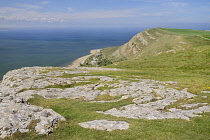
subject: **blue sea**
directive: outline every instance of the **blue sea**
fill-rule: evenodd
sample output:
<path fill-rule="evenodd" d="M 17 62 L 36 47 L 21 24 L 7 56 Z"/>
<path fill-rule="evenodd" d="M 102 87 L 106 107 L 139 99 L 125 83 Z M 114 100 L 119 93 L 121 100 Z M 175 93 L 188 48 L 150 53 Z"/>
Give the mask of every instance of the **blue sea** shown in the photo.
<path fill-rule="evenodd" d="M 127 42 L 136 34 L 146 29 L 147 28 L 20 28 L 16 29 L 15 28 L 11 29 L 0 29 L 0 81 L 4 74 L 10 70 L 17 69 L 22 67 L 35 66 L 66 66 L 76 59 L 82 56 L 89 54 L 90 50 L 122 45 Z"/>

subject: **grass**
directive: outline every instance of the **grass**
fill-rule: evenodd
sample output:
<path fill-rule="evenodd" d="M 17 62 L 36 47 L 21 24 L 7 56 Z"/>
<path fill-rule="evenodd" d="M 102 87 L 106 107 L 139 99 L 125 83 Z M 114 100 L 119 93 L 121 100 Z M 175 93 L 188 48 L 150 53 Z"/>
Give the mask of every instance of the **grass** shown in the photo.
<path fill-rule="evenodd" d="M 19 90 L 18 93 L 23 92 L 29 90 L 38 90 L 38 88 L 33 88 L 25 89 L 26 88 Z"/>
<path fill-rule="evenodd" d="M 41 119 L 36 119 L 38 120 L 32 120 L 28 126 L 27 128 L 31 131 L 34 131 L 35 128 L 38 122 L 39 124 L 40 120 Z"/>
<path fill-rule="evenodd" d="M 165 28 L 159 28 L 166 31 L 177 33 L 179 34 L 194 35 L 199 35 L 204 37 L 208 39 L 210 39 L 210 31 L 205 31 L 197 30 L 183 29 L 179 29 Z"/>
<path fill-rule="evenodd" d="M 85 139 L 95 140 L 99 139 L 104 140 L 109 139 L 113 140 L 132 139 L 143 139 L 147 140 L 154 139 L 163 140 L 168 139 L 172 140 L 183 139 L 188 140 L 197 139 L 195 140 L 209 139 L 210 125 L 210 113 L 201 114 L 204 116 L 202 117 L 196 117 L 191 119 L 191 121 L 179 120 L 180 119 L 157 120 L 135 119 L 120 118 L 109 115 L 99 114 L 94 111 L 105 111 L 112 108 L 118 108 L 125 105 L 131 104 L 132 99 L 124 100 L 114 103 L 92 103 L 86 102 L 82 100 L 64 99 L 45 99 L 42 97 L 36 95 L 34 99 L 29 99 L 29 103 L 33 105 L 37 105 L 46 108 L 50 108 L 54 110 L 58 113 L 65 117 L 68 120 L 64 122 L 60 122 L 58 126 L 52 134 L 48 136 L 44 135 L 37 135 L 33 132 L 22 134 L 18 133 L 7 139 L 26 139 L 31 140 L 35 139 L 64 140 L 68 139 L 79 140 L 87 140 Z M 140 76 L 140 78 L 146 78 L 157 79 L 165 81 L 169 80 L 175 81 L 180 80 L 180 85 L 178 86 L 188 87 L 192 90 L 195 90 L 198 85 L 200 91 L 200 84 L 202 87 L 205 82 L 209 83 L 209 77 L 201 76 L 201 74 L 193 74 L 186 72 L 172 71 L 170 72 L 166 70 L 164 71 L 158 71 L 153 69 L 148 71 L 142 70 L 110 71 L 92 71 L 91 74 L 102 75 L 116 75 L 121 76 L 118 78 Z M 130 127 L 128 130 L 120 131 L 118 130 L 110 132 L 90 129 L 85 129 L 79 126 L 78 123 L 88 121 L 96 120 L 97 119 L 101 119 L 114 120 L 125 121 L 130 123 Z M 201 94 L 199 95 L 204 95 L 209 97 L 206 99 L 196 97 L 193 102 L 210 102 L 209 100 L 210 98 L 208 94 Z M 114 99 L 105 95 L 103 96 L 97 98 L 103 100 L 110 100 Z M 179 106 L 182 102 L 190 103 L 184 100 L 177 103 L 175 103 L 174 106 Z"/>
<path fill-rule="evenodd" d="M 117 57 L 114 55 L 111 54 L 122 46 L 117 46 L 115 47 L 109 47 L 102 49 L 102 54 L 111 61 L 114 62 L 116 62 L 121 61 L 126 59 L 122 57 L 122 58 Z"/>
<path fill-rule="evenodd" d="M 193 92 L 193 93 L 197 93 L 202 90 L 208 90 L 208 87 L 210 87 L 210 51 L 210 45 L 206 45 L 204 46 L 196 47 L 192 47 L 184 51 L 179 52 L 175 53 L 164 53 L 160 55 L 156 56 L 146 57 L 148 58 L 142 58 L 131 60 L 121 62 L 110 65 L 107 67 L 111 67 L 123 69 L 127 69 L 127 71 L 122 71 L 118 72 L 118 75 L 135 75 L 144 78 L 159 80 L 164 81 L 176 81 L 180 82 L 180 86 L 190 88 L 189 90 Z"/>
<path fill-rule="evenodd" d="M 84 74 L 80 73 L 76 74 L 69 74 L 65 73 L 61 76 L 58 77 L 63 78 L 70 78 L 77 77 L 90 76 L 89 74 Z"/>
<path fill-rule="evenodd" d="M 29 99 L 29 103 L 33 105 L 37 105 L 46 108 L 50 108 L 54 110 L 58 113 L 65 117 L 68 120 L 64 122 L 60 122 L 58 126 L 52 134 L 48 136 L 44 135 L 37 135 L 33 132 L 22 134 L 18 133 L 7 139 L 28 139 L 33 140 L 37 139 L 62 140 L 70 139 L 77 140 L 87 140 L 85 139 L 95 140 L 99 139 L 104 140 L 109 139 L 113 140 L 132 139 L 143 139 L 147 140 L 154 139 L 163 140 L 168 139 L 172 140 L 183 139 L 188 140 L 197 139 L 195 140 L 209 139 L 210 125 L 210 113 L 204 113 L 202 117 L 196 117 L 191 119 L 191 121 L 188 121 L 176 119 L 157 120 L 135 119 L 120 118 L 109 115 L 99 114 L 94 111 L 105 111 L 112 108 L 118 108 L 122 106 L 127 105 L 132 103 L 132 99 L 123 100 L 119 102 L 113 103 L 92 103 L 86 102 L 82 100 L 64 99 L 45 99 L 42 97 L 36 95 L 34 99 Z M 200 93 L 200 91 L 206 89 L 210 87 L 209 76 L 204 73 L 201 73 L 202 69 L 198 72 L 182 70 L 178 69 L 178 70 L 166 68 L 156 68 L 152 68 L 130 69 L 123 71 L 91 71 L 91 75 L 109 76 L 110 75 L 118 77 L 118 80 L 136 77 L 146 79 L 152 79 L 164 81 L 179 81 L 178 87 L 183 88 L 188 87 L 192 91 L 199 95 L 191 101 L 183 99 L 178 101 L 172 105 L 166 108 L 178 107 L 179 108 L 181 104 L 186 103 L 199 103 L 206 102 L 210 103 L 210 95 L 208 94 Z M 110 132 L 91 129 L 85 129 L 79 126 L 78 123 L 88 121 L 96 120 L 97 119 L 101 119 L 114 120 L 125 121 L 130 123 L 130 127 L 128 130 L 120 131 L 118 130 Z M 118 97 L 110 97 L 106 95 L 98 96 L 98 100 L 112 100 Z M 201 98 L 200 96 L 206 96 L 208 98 Z"/>
<path fill-rule="evenodd" d="M 59 88 L 63 89 L 68 88 L 74 88 L 76 86 L 81 86 L 89 84 L 93 84 L 90 82 L 78 82 L 80 83 L 76 83 L 63 85 L 59 84 L 61 85 L 51 85 L 44 87 L 47 88 Z"/>
<path fill-rule="evenodd" d="M 104 56 L 108 59 L 113 62 L 118 62 L 117 60 L 121 59 L 121 61 L 125 61 L 125 58 L 130 60 L 135 59 L 143 58 L 147 59 L 149 57 L 155 56 L 159 54 L 172 52 L 181 52 L 181 51 L 189 49 L 198 47 L 199 50 L 201 46 L 210 45 L 210 32 L 208 31 L 202 31 L 190 30 L 180 29 L 158 28 L 154 28 L 141 32 L 142 37 L 149 43 L 147 45 L 143 45 L 139 38 L 137 37 L 132 38 L 130 42 L 122 46 L 113 47 L 101 49 Z M 150 39 L 152 35 L 153 39 Z M 203 38 L 199 37 L 201 36 L 205 38 Z M 206 38 L 208 39 L 203 39 Z"/>
<path fill-rule="evenodd" d="M 130 69 L 132 70 L 116 71 L 95 71 L 91 73 L 94 74 L 98 75 L 100 74 L 104 76 L 107 75 L 118 75 L 120 76 L 118 80 L 122 79 L 123 80 L 128 78 L 129 77 L 133 77 L 138 76 L 139 79 L 152 79 L 162 81 L 177 81 L 180 83 L 176 86 L 178 86 L 182 89 L 185 88 L 189 88 L 189 90 L 199 93 L 202 90 L 207 90 L 210 85 L 210 80 L 209 82 L 210 76 L 205 74 L 205 73 L 200 72 L 200 71 L 193 73 L 193 71 L 188 71 L 171 69 L 161 68 L 141 68 L 143 69 L 136 70 Z"/>
<path fill-rule="evenodd" d="M 210 98 L 209 97 L 205 98 L 204 98 L 200 96 L 195 96 L 194 98 L 190 99 L 184 98 L 180 99 L 173 104 L 166 106 L 165 109 L 174 108 L 185 109 L 185 107 L 182 107 L 180 106 L 184 104 L 182 103 L 186 104 L 201 103 L 209 103 L 210 105 Z M 195 107 L 189 109 L 194 109 L 200 107 L 199 105 L 198 107 Z"/>
<path fill-rule="evenodd" d="M 104 85 L 104 86 L 97 88 L 97 90 L 101 90 L 102 91 L 112 89 L 114 88 L 107 85 Z"/>
<path fill-rule="evenodd" d="M 96 96 L 98 97 L 94 100 L 99 101 L 106 101 L 117 100 L 121 98 L 123 96 L 121 95 L 115 96 L 111 96 L 108 94 L 102 94 L 104 95 Z"/>
<path fill-rule="evenodd" d="M 112 108 L 118 108 L 132 103 L 132 99 L 122 100 L 118 102 L 104 103 L 92 103 L 84 101 L 80 99 L 45 99 L 41 96 L 35 95 L 35 98 L 29 99 L 30 104 L 52 109 L 66 118 L 67 120 L 58 124 L 58 126 L 52 134 L 48 136 L 44 135 L 37 135 L 33 132 L 23 134 L 17 133 L 8 139 L 27 139 L 33 140 L 37 139 L 62 140 L 70 139 L 75 140 L 99 140 L 97 139 L 105 140 L 109 139 L 110 140 L 149 140 L 153 139 L 160 140 L 192 140 L 194 139 L 199 140 L 210 139 L 210 112 L 201 113 L 202 117 L 194 117 L 189 121 L 178 119 L 152 120 L 140 119 L 133 119 L 118 117 L 96 113 L 96 111 L 105 111 Z M 200 35 L 208 39 L 209 32 L 204 31 L 169 29 L 164 28 L 167 32 L 156 29 L 149 30 L 148 33 L 160 41 L 155 42 L 149 47 L 144 52 L 145 57 L 141 57 L 120 62 L 108 66 L 106 67 L 126 69 L 122 71 L 90 71 L 88 75 L 95 76 L 109 76 L 117 79 L 112 82 L 119 82 L 119 80 L 127 80 L 131 82 L 139 81 L 137 79 L 152 79 L 160 81 L 177 81 L 178 85 L 168 85 L 168 87 L 176 87 L 180 90 L 187 88 L 189 92 L 199 95 L 191 99 L 181 99 L 173 104 L 165 107 L 167 109 L 175 107 L 184 109 L 180 105 L 190 103 L 206 103 L 210 104 L 210 94 L 200 92 L 204 90 L 210 90 L 210 41 L 197 36 L 190 36 L 193 35 Z M 130 129 L 121 131 L 118 130 L 110 132 L 91 129 L 84 129 L 77 124 L 81 122 L 91 121 L 97 119 L 101 119 L 125 121 L 130 123 Z M 145 55 L 150 53 L 154 54 L 161 50 L 165 51 L 171 47 L 179 45 L 179 41 L 185 41 L 184 50 L 180 50 L 175 53 L 168 53 L 164 52 L 159 55 Z M 98 96 L 97 100 L 110 100 L 119 99 L 121 96 L 112 97 L 107 94 Z M 82 77 L 87 75 L 87 74 L 77 74 L 73 75 L 65 74 L 61 78 L 70 78 L 78 76 Z M 89 83 L 83 82 L 70 85 L 55 85 L 61 88 L 68 88 L 77 84 L 87 84 Z M 105 49 L 106 53 L 109 53 L 116 50 L 118 47 Z M 91 83 L 98 83 L 99 79 L 95 78 L 88 81 Z M 165 34 L 165 38 L 160 39 L 160 35 L 156 34 L 157 30 L 160 34 Z M 107 85 L 98 89 L 103 90 L 111 89 Z M 101 82 L 99 83 L 106 84 L 105 82 Z M 164 44 L 167 39 L 169 41 Z M 206 98 L 201 97 L 206 95 Z M 186 34 L 184 36 L 179 34 Z M 151 46 L 153 46 L 153 51 Z"/>
<path fill-rule="evenodd" d="M 149 140 L 154 139 L 163 140 L 167 139 L 174 140 L 181 139 L 190 140 L 194 139 L 198 140 L 205 139 L 209 139 L 210 125 L 210 113 L 205 113 L 203 117 L 196 117 L 189 121 L 181 120 L 177 119 L 159 120 L 133 119 L 122 118 L 114 117 L 110 115 L 106 115 L 94 112 L 99 110 L 104 111 L 113 108 L 118 108 L 121 106 L 126 105 L 131 103 L 131 99 L 125 100 L 115 103 L 89 103 L 81 100 L 63 99 L 45 99 L 40 96 L 35 95 L 37 96 L 29 101 L 30 103 L 36 105 L 41 106 L 45 108 L 51 108 L 63 116 L 67 119 L 67 121 L 59 123 L 55 131 L 50 136 L 44 135 L 37 135 L 33 132 L 21 134 L 17 133 L 11 137 L 6 139 L 24 139 L 33 140 L 37 139 L 62 140 L 70 139 L 75 140 L 84 140 L 88 139 L 93 140 L 99 140 L 97 139 L 106 140 L 108 139 L 113 140 L 118 140 L 129 139 L 127 140 L 142 139 Z M 79 126 L 78 123 L 83 122 L 95 120 L 95 119 L 99 119 L 116 120 L 125 121 L 130 123 L 130 129 L 121 131 L 117 130 L 110 132 L 91 129 L 85 129 Z"/>
<path fill-rule="evenodd" d="M 44 88 L 59 88 L 63 89 L 68 88 L 74 88 L 76 86 L 81 86 L 85 85 L 92 84 L 96 83 L 100 81 L 100 78 L 92 78 L 87 81 L 79 82 L 75 82 L 71 84 L 66 84 L 52 85 L 47 86 Z"/>

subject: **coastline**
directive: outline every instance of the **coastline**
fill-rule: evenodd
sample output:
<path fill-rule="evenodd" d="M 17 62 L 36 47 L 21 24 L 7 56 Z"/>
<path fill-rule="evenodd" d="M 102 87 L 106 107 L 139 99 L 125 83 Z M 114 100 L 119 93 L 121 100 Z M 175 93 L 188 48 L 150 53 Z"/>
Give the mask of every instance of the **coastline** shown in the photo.
<path fill-rule="evenodd" d="M 75 68 L 76 68 L 80 66 L 80 64 L 83 64 L 86 60 L 87 59 L 91 56 L 101 51 L 101 49 L 93 49 L 95 50 L 91 50 L 89 55 L 83 56 L 75 60 L 69 65 L 66 67 Z"/>

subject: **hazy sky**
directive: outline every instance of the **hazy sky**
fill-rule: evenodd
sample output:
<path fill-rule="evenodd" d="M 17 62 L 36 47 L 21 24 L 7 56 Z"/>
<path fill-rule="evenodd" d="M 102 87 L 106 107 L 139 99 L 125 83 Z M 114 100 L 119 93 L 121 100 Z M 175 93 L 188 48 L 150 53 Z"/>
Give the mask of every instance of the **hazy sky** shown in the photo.
<path fill-rule="evenodd" d="M 179 25 L 187 26 L 191 24 L 200 25 L 198 24 L 210 25 L 210 0 L 45 0 L 0 0 L 0 27 L 21 27 L 40 26 L 47 27 L 45 26 L 56 27 L 140 27 L 160 27 L 167 26 L 167 27 Z"/>

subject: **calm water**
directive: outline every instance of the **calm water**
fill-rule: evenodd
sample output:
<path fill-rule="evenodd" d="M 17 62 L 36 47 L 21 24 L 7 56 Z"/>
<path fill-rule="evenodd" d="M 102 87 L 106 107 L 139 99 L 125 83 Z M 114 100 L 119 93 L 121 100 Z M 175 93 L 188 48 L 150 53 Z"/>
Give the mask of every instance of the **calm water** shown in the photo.
<path fill-rule="evenodd" d="M 30 66 L 66 66 L 79 57 L 89 54 L 89 51 L 93 49 L 97 49 L 101 48 L 121 45 L 125 43 L 130 40 L 132 36 L 145 29 L 129 28 L 108 28 L 104 29 L 96 28 L 89 29 L 85 28 L 69 29 L 42 29 L 14 29 L 0 30 L 0 80 L 7 71 L 23 67 Z"/>

